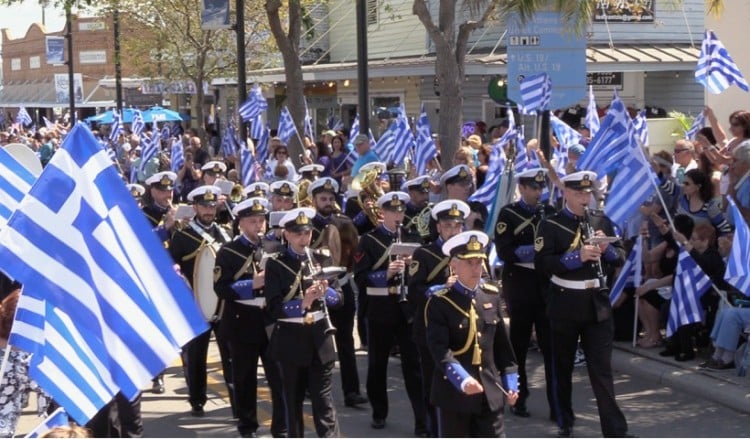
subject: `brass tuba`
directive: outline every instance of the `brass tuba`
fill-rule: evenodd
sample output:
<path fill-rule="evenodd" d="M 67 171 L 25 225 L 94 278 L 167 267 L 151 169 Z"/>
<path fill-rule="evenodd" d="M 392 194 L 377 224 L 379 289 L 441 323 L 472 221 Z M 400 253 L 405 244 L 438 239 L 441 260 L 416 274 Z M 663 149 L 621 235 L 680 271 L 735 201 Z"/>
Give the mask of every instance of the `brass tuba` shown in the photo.
<path fill-rule="evenodd" d="M 365 204 L 364 198 L 371 197 L 376 202 L 384 193 L 379 184 L 380 173 L 377 168 L 372 168 L 360 172 L 352 181 L 351 188 L 359 192 L 357 199 L 360 206 L 373 225 L 377 227 L 382 220 L 382 214 L 377 203 L 370 207 Z"/>
<path fill-rule="evenodd" d="M 232 187 L 229 198 L 231 202 L 236 203 L 238 203 L 242 201 L 243 195 L 243 186 L 240 184 L 236 184 Z"/>
<path fill-rule="evenodd" d="M 312 181 L 307 179 L 303 179 L 298 183 L 297 202 L 297 207 L 314 207 L 312 199 L 308 196 L 308 189 Z"/>

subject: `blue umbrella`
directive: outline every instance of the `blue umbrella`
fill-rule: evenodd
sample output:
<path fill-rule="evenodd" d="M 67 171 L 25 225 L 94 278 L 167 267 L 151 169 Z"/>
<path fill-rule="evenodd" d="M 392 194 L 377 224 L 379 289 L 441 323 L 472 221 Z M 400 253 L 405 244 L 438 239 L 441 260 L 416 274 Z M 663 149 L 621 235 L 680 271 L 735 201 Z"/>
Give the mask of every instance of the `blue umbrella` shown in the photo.
<path fill-rule="evenodd" d="M 95 122 L 99 124 L 112 124 L 114 120 L 113 110 L 109 110 L 105 112 L 98 115 L 92 116 L 85 119 L 88 122 Z M 124 108 L 122 118 L 123 123 L 131 123 L 133 119 L 134 109 L 130 108 Z"/>
<path fill-rule="evenodd" d="M 158 122 L 177 121 L 182 121 L 183 119 L 178 112 L 157 106 L 154 106 L 143 112 L 143 117 L 145 122 L 149 123 L 154 121 Z"/>

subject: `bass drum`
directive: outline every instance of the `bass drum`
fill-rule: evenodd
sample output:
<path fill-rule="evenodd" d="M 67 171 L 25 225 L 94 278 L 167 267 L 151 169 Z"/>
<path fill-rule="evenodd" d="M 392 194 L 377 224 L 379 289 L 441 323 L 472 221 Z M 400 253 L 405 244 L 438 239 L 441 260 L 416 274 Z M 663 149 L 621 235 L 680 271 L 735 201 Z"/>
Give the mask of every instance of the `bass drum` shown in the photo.
<path fill-rule="evenodd" d="M 216 243 L 203 246 L 198 252 L 196 256 L 193 277 L 193 287 L 194 297 L 199 308 L 203 316 L 207 322 L 214 322 L 220 320 L 221 308 L 222 303 L 214 290 L 215 274 L 215 264 L 217 252 L 221 245 Z"/>

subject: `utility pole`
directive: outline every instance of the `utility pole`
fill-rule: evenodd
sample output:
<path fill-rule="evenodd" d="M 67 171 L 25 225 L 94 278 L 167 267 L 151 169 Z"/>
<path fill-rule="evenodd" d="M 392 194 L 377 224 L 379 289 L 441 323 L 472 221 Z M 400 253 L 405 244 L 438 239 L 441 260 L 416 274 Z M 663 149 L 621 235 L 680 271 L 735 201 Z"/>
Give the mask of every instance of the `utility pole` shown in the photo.
<path fill-rule="evenodd" d="M 362 134 L 368 135 L 370 118 L 369 109 L 368 74 L 367 25 L 367 0 L 356 0 L 356 21 L 357 43 L 357 69 L 358 91 L 358 105 L 360 132 Z"/>
<path fill-rule="evenodd" d="M 116 102 L 116 107 L 119 114 L 122 115 L 123 107 L 122 80 L 121 50 L 120 43 L 120 28 L 119 5 L 119 1 L 115 1 L 112 16 L 113 23 L 114 43 L 115 78 Z"/>
<path fill-rule="evenodd" d="M 235 27 L 237 43 L 237 104 L 238 106 L 247 98 L 246 75 L 246 58 L 245 45 L 244 14 L 244 0 L 236 0 L 236 20 Z M 247 124 L 240 119 L 238 128 L 239 134 L 240 142 L 247 142 Z"/>
<path fill-rule="evenodd" d="M 69 0 L 65 3 L 66 21 L 66 29 L 67 47 L 68 57 L 67 61 L 68 69 L 69 93 L 69 107 L 71 126 L 76 123 L 75 110 L 75 93 L 73 55 L 72 27 L 73 25 L 72 14 L 71 10 L 72 6 L 71 0 Z"/>

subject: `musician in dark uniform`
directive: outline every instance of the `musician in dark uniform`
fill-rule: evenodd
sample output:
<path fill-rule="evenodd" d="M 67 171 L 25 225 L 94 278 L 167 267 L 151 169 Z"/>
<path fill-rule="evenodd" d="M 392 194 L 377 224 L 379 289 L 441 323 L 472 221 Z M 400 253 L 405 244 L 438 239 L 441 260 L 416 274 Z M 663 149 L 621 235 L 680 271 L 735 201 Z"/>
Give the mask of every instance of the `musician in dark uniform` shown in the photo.
<path fill-rule="evenodd" d="M 284 229 L 284 238 L 288 244 L 286 251 L 268 260 L 266 268 L 266 276 L 270 281 L 265 286 L 267 304 L 275 325 L 270 343 L 270 353 L 277 362 L 281 372 L 289 438 L 304 436 L 303 409 L 305 390 L 309 388 L 316 432 L 319 437 L 330 437 L 339 435 L 338 425 L 332 395 L 332 372 L 336 357 L 332 333 L 335 329 L 330 325 L 326 307 L 340 306 L 342 298 L 339 292 L 328 284 L 327 280 L 310 280 L 311 275 L 315 270 L 316 261 L 310 261 L 313 252 L 309 250 L 312 236 L 312 219 L 316 213 L 310 208 L 299 208 L 289 211 L 279 222 Z"/>
<path fill-rule="evenodd" d="M 374 219 L 364 211 L 376 205 L 378 196 L 382 193 L 382 189 L 378 189 L 378 194 L 371 193 L 371 187 L 360 187 L 354 196 L 348 198 L 345 209 L 344 214 L 351 218 L 357 228 L 358 232 L 361 236 L 375 229 L 380 224 L 375 224 Z M 381 162 L 371 162 L 362 166 L 359 173 L 355 178 L 361 179 L 365 174 L 374 171 L 376 176 L 373 185 L 379 188 L 382 187 L 381 175 L 386 171 L 386 165 Z"/>
<path fill-rule="evenodd" d="M 549 321 L 546 315 L 546 296 L 548 289 L 546 277 L 538 275 L 534 267 L 534 242 L 537 226 L 542 219 L 554 215 L 555 211 L 552 207 L 541 203 L 541 195 L 545 185 L 547 170 L 539 167 L 518 173 L 518 187 L 521 197 L 519 201 L 504 206 L 499 213 L 495 233 L 495 242 L 498 255 L 505 265 L 502 274 L 503 295 L 507 305 L 510 319 L 510 340 L 517 358 L 519 373 L 519 400 L 511 409 L 516 416 L 525 417 L 530 416 L 526 404 L 529 392 L 526 370 L 526 359 L 532 333 L 535 329 L 537 342 L 544 358 L 545 377 L 550 419 L 556 420 L 553 387 L 551 356 L 549 342 Z"/>
<path fill-rule="evenodd" d="M 271 183 L 269 187 L 271 195 L 270 199 L 271 203 L 271 212 L 286 211 L 293 209 L 298 190 L 297 185 L 290 181 L 282 180 Z"/>
<path fill-rule="evenodd" d="M 382 211 L 383 223 L 373 231 L 361 237 L 355 260 L 355 280 L 360 291 L 367 293 L 367 302 L 365 311 L 369 345 L 368 356 L 367 391 L 373 410 L 372 428 L 384 429 L 388 410 L 387 381 L 387 369 L 390 352 L 394 342 L 399 346 L 401 358 L 401 366 L 407 393 L 411 403 L 415 419 L 415 435 L 427 437 L 426 411 L 425 402 L 422 395 L 421 376 L 416 346 L 412 339 L 411 319 L 414 315 L 407 315 L 400 303 L 400 294 L 401 276 L 405 275 L 404 270 L 409 261 L 405 259 L 396 259 L 392 260 L 388 252 L 391 244 L 397 242 L 400 235 L 408 236 L 402 230 L 405 208 L 410 196 L 402 192 L 389 192 L 378 198 L 378 204 Z"/>
<path fill-rule="evenodd" d="M 428 299 L 425 310 L 426 338 L 429 349 L 434 359 L 435 373 L 432 380 L 431 402 L 439 408 L 439 437 L 505 437 L 502 412 L 507 394 L 509 404 L 513 405 L 517 398 L 517 375 L 514 354 L 507 335 L 501 311 L 501 301 L 497 287 L 481 282 L 489 237 L 482 232 L 468 230 L 453 237 L 442 245 L 443 254 L 450 256 L 450 266 L 457 279 L 451 286 L 439 290 Z"/>
<path fill-rule="evenodd" d="M 431 187 L 431 181 L 429 176 L 422 176 L 405 182 L 403 186 L 410 196 L 410 200 L 407 204 L 405 215 L 405 227 L 411 235 L 418 236 L 426 243 L 429 236 L 429 229 L 420 230 L 420 220 L 428 220 L 425 226 L 429 226 L 430 213 L 429 215 L 430 207 L 429 198 Z"/>
<path fill-rule="evenodd" d="M 205 185 L 195 189 L 188 194 L 188 200 L 192 202 L 195 210 L 195 217 L 183 228 L 174 233 L 169 244 L 169 251 L 173 259 L 178 265 L 193 289 L 194 272 L 196 257 L 204 245 L 220 245 L 230 241 L 230 235 L 215 222 L 217 200 L 221 190 L 217 187 Z M 188 389 L 192 416 L 203 416 L 206 400 L 207 371 L 206 364 L 211 331 L 209 330 L 189 342 L 182 350 L 182 357 Z M 224 378 L 229 388 L 230 400 L 233 405 L 233 399 L 230 356 L 224 335 L 219 329 L 217 323 L 221 316 L 215 315 L 210 323 L 211 330 L 215 332 L 222 363 Z M 201 275 L 213 276 L 213 272 Z"/>
<path fill-rule="evenodd" d="M 202 181 L 203 185 L 212 185 L 219 179 L 223 178 L 224 174 L 227 170 L 227 166 L 223 162 L 217 161 L 210 161 L 201 166 L 202 176 Z"/>
<path fill-rule="evenodd" d="M 488 210 L 486 205 L 476 201 L 469 201 L 468 199 L 475 189 L 474 179 L 468 166 L 461 164 L 449 169 L 441 176 L 441 180 L 444 190 L 445 199 L 455 199 L 463 201 L 469 205 L 471 212 L 465 221 L 467 229 L 484 230 L 484 223 L 488 216 Z M 435 237 L 434 221 L 431 226 L 431 231 Z"/>
<path fill-rule="evenodd" d="M 563 177 L 565 205 L 561 211 L 540 223 L 535 240 L 535 266 L 540 274 L 550 278 L 547 312 L 550 320 L 552 353 L 555 370 L 557 411 L 559 430 L 558 435 L 562 437 L 572 436 L 575 416 L 572 407 L 572 374 L 578 337 L 586 357 L 590 382 L 597 401 L 602 433 L 606 437 L 624 437 L 627 433 L 627 422 L 615 399 L 611 361 L 614 328 L 606 281 L 602 269 L 609 265 L 621 265 L 624 261 L 624 250 L 620 241 L 611 242 L 586 243 L 592 234 L 599 237 L 615 235 L 611 221 L 599 211 L 586 214 L 596 177 L 595 172 L 581 171 Z M 586 225 L 586 217 L 590 217 L 589 224 L 591 233 Z"/>
<path fill-rule="evenodd" d="M 429 403 L 430 391 L 435 364 L 427 346 L 425 330 L 424 309 L 428 297 L 427 292 L 431 286 L 447 284 L 450 275 L 449 262 L 450 258 L 442 253 L 442 246 L 447 240 L 463 231 L 464 219 L 469 213 L 469 207 L 464 202 L 457 200 L 445 200 L 432 207 L 431 216 L 437 223 L 438 239 L 417 249 L 413 255 L 408 274 L 408 301 L 410 310 L 413 314 L 413 325 L 412 336 L 418 350 L 422 375 L 423 396 L 428 410 L 430 433 L 432 437 L 437 437 L 438 432 L 437 423 L 437 413 L 434 406 Z"/>
<path fill-rule="evenodd" d="M 340 283 L 343 296 L 343 305 L 330 313 L 333 324 L 337 329 L 335 337 L 339 360 L 343 392 L 345 405 L 351 407 L 367 403 L 367 398 L 360 394 L 360 383 L 357 368 L 353 334 L 354 320 L 356 309 L 355 295 L 350 282 L 350 277 L 343 273 L 346 282 Z M 312 248 L 319 249 L 330 244 L 323 241 L 327 234 L 325 232 L 327 227 L 334 227 L 338 232 L 334 234 L 340 241 L 334 244 L 345 250 L 341 241 L 348 229 L 351 238 L 356 242 L 357 236 L 356 228 L 348 217 L 336 213 L 336 198 L 339 188 L 338 184 L 332 177 L 325 177 L 315 181 L 308 186 L 308 196 L 312 202 L 316 212 L 313 222 Z M 335 263 L 348 264 L 351 258 L 351 251 Z"/>
<path fill-rule="evenodd" d="M 255 437 L 258 426 L 257 406 L 258 358 L 262 360 L 266 378 L 271 389 L 272 413 L 271 433 L 275 437 L 286 436 L 286 430 L 281 378 L 276 363 L 268 355 L 268 338 L 266 327 L 272 325 L 271 317 L 267 311 L 264 292 L 265 272 L 260 264 L 263 254 L 262 239 L 265 229 L 268 202 L 265 198 L 253 197 L 238 203 L 233 210 L 241 234 L 232 241 L 223 245 L 217 253 L 215 275 L 219 277 L 215 284 L 215 292 L 224 302 L 224 310 L 220 324 L 222 333 L 226 334 L 231 359 L 235 406 L 238 419 L 238 431 L 242 437 Z"/>
<path fill-rule="evenodd" d="M 243 195 L 247 198 L 259 197 L 262 198 L 267 198 L 270 192 L 270 187 L 267 183 L 263 182 L 254 182 L 247 186 L 243 191 Z"/>
<path fill-rule="evenodd" d="M 135 200 L 139 207 L 143 208 L 142 202 L 142 198 L 145 192 L 145 188 L 141 185 L 137 183 L 133 183 L 131 184 L 127 184 L 126 186 L 128 190 Z"/>

